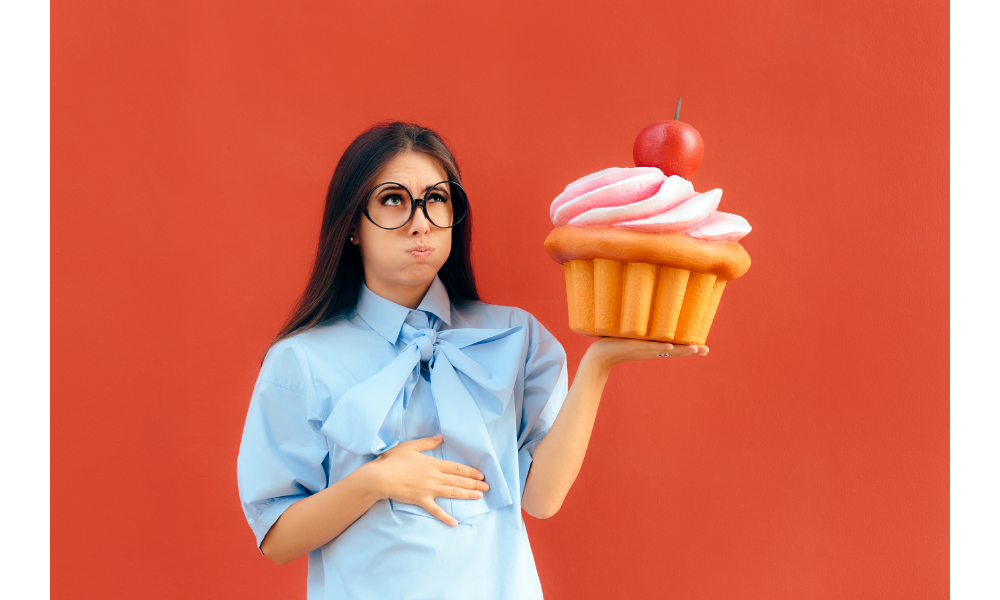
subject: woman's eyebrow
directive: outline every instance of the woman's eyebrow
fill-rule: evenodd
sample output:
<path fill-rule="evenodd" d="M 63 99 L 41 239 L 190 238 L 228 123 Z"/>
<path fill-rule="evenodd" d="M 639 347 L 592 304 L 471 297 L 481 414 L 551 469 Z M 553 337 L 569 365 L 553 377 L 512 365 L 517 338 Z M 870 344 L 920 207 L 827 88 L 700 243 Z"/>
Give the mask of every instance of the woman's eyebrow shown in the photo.
<path fill-rule="evenodd" d="M 444 182 L 436 182 L 426 186 L 422 191 L 421 196 L 424 196 L 430 189 Z M 447 186 L 440 186 L 438 189 L 445 193 L 451 193 Z"/>
<path fill-rule="evenodd" d="M 385 189 L 395 189 L 398 187 L 404 188 L 411 192 L 411 194 L 415 193 L 415 190 L 407 185 L 402 183 L 390 180 L 381 185 L 383 185 Z M 419 192 L 419 196 L 424 196 L 430 189 L 446 180 L 435 182 L 428 184 L 421 189 L 420 188 L 416 188 Z M 447 193 L 451 191 L 446 186 L 442 186 L 443 191 Z"/>

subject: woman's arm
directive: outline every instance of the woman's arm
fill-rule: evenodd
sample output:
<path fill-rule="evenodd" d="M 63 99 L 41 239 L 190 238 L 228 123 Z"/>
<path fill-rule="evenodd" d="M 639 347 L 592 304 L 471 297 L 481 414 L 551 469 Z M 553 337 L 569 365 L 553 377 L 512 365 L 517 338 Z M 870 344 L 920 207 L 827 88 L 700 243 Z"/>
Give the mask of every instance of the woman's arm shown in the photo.
<path fill-rule="evenodd" d="M 604 387 L 613 366 L 621 362 L 656 358 L 659 353 L 675 356 L 707 355 L 708 346 L 675 346 L 669 343 L 613 338 L 601 338 L 590 345 L 582 359 L 569 392 L 552 426 L 535 448 L 522 499 L 522 506 L 527 513 L 537 518 L 548 518 L 559 510 L 581 467 L 589 442 Z"/>
<path fill-rule="evenodd" d="M 458 525 L 435 501 L 435 497 L 470 499 L 480 498 L 489 487 L 483 480 L 483 474 L 476 469 L 459 463 L 434 458 L 421 453 L 439 445 L 443 438 L 439 435 L 403 442 L 358 468 L 336 483 L 289 506 L 272 526 L 261 542 L 261 551 L 276 564 L 283 565 L 331 541 L 342 533 L 380 499 L 387 498 L 421 506 L 433 515 L 452 526 Z"/>
<path fill-rule="evenodd" d="M 336 537 L 369 509 L 380 497 L 377 489 L 376 476 L 369 462 L 360 467 L 336 483 L 289 506 L 273 525 L 263 539 L 260 548 L 264 555 L 279 565 L 283 565 L 306 553 L 327 543 Z"/>

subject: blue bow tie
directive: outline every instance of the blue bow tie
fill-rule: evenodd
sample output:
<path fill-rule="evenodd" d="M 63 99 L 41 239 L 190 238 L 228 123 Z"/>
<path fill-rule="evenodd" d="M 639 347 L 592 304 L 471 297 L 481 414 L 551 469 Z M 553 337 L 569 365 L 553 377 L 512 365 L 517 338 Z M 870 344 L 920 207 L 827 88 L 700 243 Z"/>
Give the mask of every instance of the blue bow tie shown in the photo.
<path fill-rule="evenodd" d="M 526 331 L 520 326 L 508 329 L 455 329 L 438 332 L 441 322 L 435 318 L 434 327 L 416 327 L 404 322 L 400 334 L 405 346 L 395 359 L 373 376 L 349 389 L 339 400 L 322 428 L 324 433 L 339 446 L 355 455 L 378 454 L 389 448 L 378 435 L 394 403 L 412 390 L 419 375 L 420 364 L 425 362 L 430 374 L 430 388 L 438 413 L 446 459 L 475 467 L 483 473 L 490 489 L 478 500 L 437 498 L 438 503 L 459 522 L 513 503 L 498 457 L 498 450 L 505 456 L 516 455 L 516 432 L 497 432 L 496 437 L 491 437 L 488 426 L 503 415 L 512 397 L 513 387 L 524 359 Z M 432 516 L 419 506 L 393 501 L 393 508 L 427 516 Z M 480 347 L 488 344 L 489 368 L 474 359 Z"/>

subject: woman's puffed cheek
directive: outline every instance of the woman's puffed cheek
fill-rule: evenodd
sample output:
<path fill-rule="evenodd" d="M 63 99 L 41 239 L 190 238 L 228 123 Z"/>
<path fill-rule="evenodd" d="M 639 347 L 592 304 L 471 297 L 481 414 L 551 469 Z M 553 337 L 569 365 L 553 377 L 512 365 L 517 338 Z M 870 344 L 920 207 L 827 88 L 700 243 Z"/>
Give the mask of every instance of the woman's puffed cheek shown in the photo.
<path fill-rule="evenodd" d="M 372 226 L 366 227 L 362 223 L 360 235 L 360 249 L 366 273 L 369 278 L 373 276 L 388 282 L 405 285 L 419 285 L 432 280 L 450 255 L 451 245 L 451 230 L 440 230 L 429 236 L 413 237 L 402 235 L 397 230 L 383 230 Z M 414 247 L 433 247 L 431 253 L 420 257 L 421 252 L 411 252 Z"/>

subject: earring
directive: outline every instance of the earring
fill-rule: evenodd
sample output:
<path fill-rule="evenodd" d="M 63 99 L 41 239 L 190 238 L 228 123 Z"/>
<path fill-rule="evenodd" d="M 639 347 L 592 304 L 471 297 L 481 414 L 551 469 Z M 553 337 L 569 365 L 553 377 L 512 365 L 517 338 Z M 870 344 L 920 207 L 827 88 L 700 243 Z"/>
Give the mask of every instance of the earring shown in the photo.
<path fill-rule="evenodd" d="M 350 242 L 353 243 L 354 243 L 355 239 L 353 234 L 352 234 L 349 239 Z"/>

